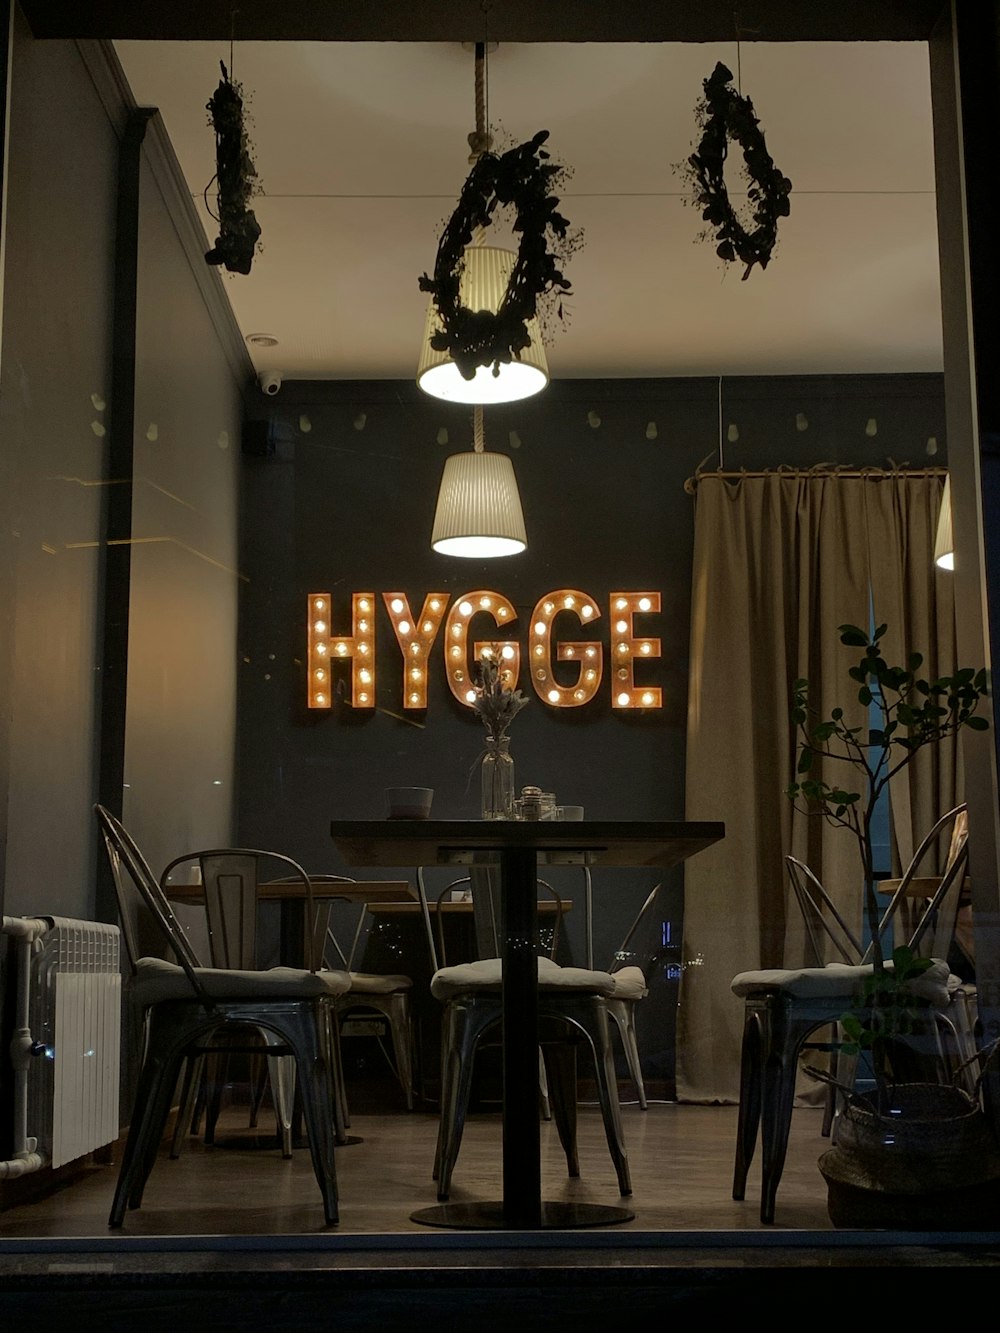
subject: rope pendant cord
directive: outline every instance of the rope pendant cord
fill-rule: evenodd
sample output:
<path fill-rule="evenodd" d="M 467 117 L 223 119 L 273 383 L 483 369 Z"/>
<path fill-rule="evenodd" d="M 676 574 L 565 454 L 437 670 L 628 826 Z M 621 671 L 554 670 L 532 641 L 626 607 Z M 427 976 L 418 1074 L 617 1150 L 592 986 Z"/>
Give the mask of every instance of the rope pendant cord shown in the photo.
<path fill-rule="evenodd" d="M 454 211 L 444 226 L 437 248 L 433 274 L 423 273 L 418 280 L 419 289 L 430 294 L 437 327 L 428 337 L 431 351 L 447 353 L 466 384 L 475 380 L 478 367 L 491 367 L 495 379 L 511 361 L 524 361 L 526 369 L 519 374 L 522 395 L 529 396 L 549 382 L 541 340 L 531 322 L 556 304 L 572 292 L 560 266 L 579 244 L 577 234 L 570 234 L 568 221 L 557 209 L 553 187 L 560 182 L 566 169 L 549 161 L 547 130 L 538 131 L 531 139 L 498 155 L 491 147 L 486 59 L 488 41 L 476 46 L 478 127 L 469 138 L 474 158 Z M 498 246 L 491 256 L 486 237 L 500 207 L 514 211 L 510 227 L 518 241 L 512 265 L 507 257 L 514 246 Z M 505 383 L 487 397 L 500 400 L 508 391 Z M 466 388 L 460 396 L 467 402 L 473 397 Z"/>
<path fill-rule="evenodd" d="M 473 411 L 473 421 L 474 451 L 481 454 L 485 449 L 485 436 L 483 412 L 482 404 L 475 404 Z"/>
<path fill-rule="evenodd" d="M 470 149 L 469 164 L 473 166 L 482 154 L 492 150 L 492 136 L 488 133 L 487 124 L 488 74 L 485 42 L 477 42 L 475 48 L 475 101 L 476 129 L 467 136 Z"/>

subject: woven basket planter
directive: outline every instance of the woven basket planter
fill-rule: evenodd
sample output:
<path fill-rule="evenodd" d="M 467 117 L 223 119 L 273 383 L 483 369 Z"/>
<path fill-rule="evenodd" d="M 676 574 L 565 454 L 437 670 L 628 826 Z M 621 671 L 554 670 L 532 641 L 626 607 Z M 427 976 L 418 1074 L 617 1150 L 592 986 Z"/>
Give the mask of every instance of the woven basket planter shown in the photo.
<path fill-rule="evenodd" d="M 1000 1228 L 1000 1148 L 989 1121 L 976 1102 L 961 1089 L 948 1085 L 915 1083 L 895 1086 L 888 1115 L 878 1114 L 874 1092 L 851 1097 L 838 1123 L 834 1146 L 821 1157 L 818 1165 L 828 1185 L 828 1214 L 836 1227 L 886 1228 L 902 1230 L 976 1230 Z"/>

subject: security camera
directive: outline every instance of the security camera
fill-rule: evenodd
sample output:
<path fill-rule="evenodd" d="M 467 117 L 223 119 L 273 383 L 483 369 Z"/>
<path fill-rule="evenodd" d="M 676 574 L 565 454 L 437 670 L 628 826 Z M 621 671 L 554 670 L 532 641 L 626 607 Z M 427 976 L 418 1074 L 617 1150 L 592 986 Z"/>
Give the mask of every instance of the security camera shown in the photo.
<path fill-rule="evenodd" d="M 274 371 L 261 373 L 259 377 L 259 384 L 262 392 L 267 395 L 272 396 L 278 393 L 282 382 L 282 378 L 280 373 Z"/>

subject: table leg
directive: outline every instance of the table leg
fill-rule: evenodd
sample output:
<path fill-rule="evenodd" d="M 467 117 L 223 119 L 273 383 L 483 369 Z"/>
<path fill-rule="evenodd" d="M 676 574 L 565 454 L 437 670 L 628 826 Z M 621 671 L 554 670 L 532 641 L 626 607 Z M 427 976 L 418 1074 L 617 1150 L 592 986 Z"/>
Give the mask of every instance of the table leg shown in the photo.
<path fill-rule="evenodd" d="M 509 848 L 502 851 L 501 870 L 504 912 L 503 921 L 503 1224 L 516 1228 L 537 1228 L 541 1223 L 541 1169 L 540 1162 L 537 963 L 538 947 L 536 860 L 534 851 Z"/>
<path fill-rule="evenodd" d="M 279 957 L 281 965 L 296 968 L 304 966 L 305 951 L 306 909 L 305 898 L 287 898 L 281 900 L 280 911 L 279 942 Z"/>

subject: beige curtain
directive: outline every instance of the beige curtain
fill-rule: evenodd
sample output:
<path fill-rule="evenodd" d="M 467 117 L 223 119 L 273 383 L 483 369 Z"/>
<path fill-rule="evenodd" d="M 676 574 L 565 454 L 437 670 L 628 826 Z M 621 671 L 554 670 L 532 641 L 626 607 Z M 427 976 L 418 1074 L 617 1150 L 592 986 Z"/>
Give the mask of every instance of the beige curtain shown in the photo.
<path fill-rule="evenodd" d="M 730 480 L 710 474 L 699 477 L 696 490 L 686 788 L 686 818 L 724 821 L 726 838 L 685 865 L 684 962 L 678 1022 L 677 1086 L 681 1101 L 726 1102 L 738 1100 L 742 1007 L 729 988 L 734 974 L 751 968 L 799 965 L 806 960 L 804 931 L 787 884 L 783 858 L 791 852 L 813 868 L 849 918 L 860 924 L 862 891 L 856 843 L 847 832 L 794 811 L 783 790 L 794 777 L 795 740 L 789 716 L 793 682 L 807 676 L 823 714 L 839 704 L 855 726 L 866 722 L 847 670 L 854 658 L 839 642 L 838 626 L 847 622 L 867 627 L 870 615 L 891 625 L 885 643 L 888 654 L 924 651 L 933 674 L 953 660 L 954 638 L 949 575 L 934 572 L 931 554 L 944 474 L 871 473 L 864 476 L 782 471 Z M 902 847 L 919 838 L 954 798 L 954 757 L 946 756 L 913 772 L 896 812 Z"/>

